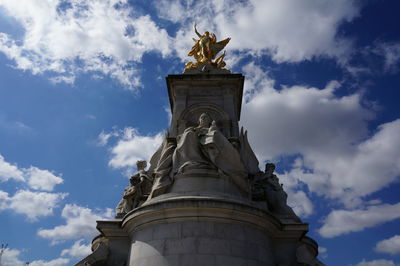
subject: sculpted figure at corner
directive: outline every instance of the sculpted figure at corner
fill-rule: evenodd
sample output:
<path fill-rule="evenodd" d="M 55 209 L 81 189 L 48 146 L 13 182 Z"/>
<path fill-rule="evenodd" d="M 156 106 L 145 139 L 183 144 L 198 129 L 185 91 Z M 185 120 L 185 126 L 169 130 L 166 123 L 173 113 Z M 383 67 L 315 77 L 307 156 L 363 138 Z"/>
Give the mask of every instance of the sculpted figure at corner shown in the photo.
<path fill-rule="evenodd" d="M 283 185 L 279 183 L 279 179 L 274 173 L 275 169 L 275 165 L 272 163 L 267 163 L 265 167 L 265 172 L 258 175 L 255 179 L 252 186 L 252 199 L 258 201 L 266 201 L 269 209 L 274 213 L 285 217 L 290 218 L 296 221 L 301 221 L 298 217 L 294 212 L 292 208 L 287 205 L 287 193 L 283 189 Z"/>
<path fill-rule="evenodd" d="M 153 178 L 148 172 L 144 170 L 147 166 L 147 162 L 143 160 L 144 161 L 137 161 L 136 165 L 138 173 L 137 173 L 130 178 L 130 182 L 128 186 L 124 190 L 123 197 L 116 207 L 116 218 L 121 218 L 127 213 L 137 207 L 141 205 L 147 198 L 150 193 L 153 182 Z"/>

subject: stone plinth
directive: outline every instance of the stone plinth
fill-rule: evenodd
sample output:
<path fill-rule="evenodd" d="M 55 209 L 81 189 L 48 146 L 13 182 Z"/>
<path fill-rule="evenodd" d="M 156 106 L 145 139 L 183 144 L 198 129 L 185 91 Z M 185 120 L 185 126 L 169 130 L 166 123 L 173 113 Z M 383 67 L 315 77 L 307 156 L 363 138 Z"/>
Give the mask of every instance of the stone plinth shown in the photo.
<path fill-rule="evenodd" d="M 216 265 L 296 265 L 296 252 L 301 239 L 308 229 L 308 225 L 304 223 L 284 223 L 266 211 L 248 201 L 219 198 L 179 196 L 169 198 L 167 193 L 164 197 L 156 198 L 126 216 L 122 221 L 121 227 L 128 233 L 131 243 L 129 265 L 163 266 Z"/>
<path fill-rule="evenodd" d="M 84 265 L 92 257 L 93 265 L 168 266 L 198 266 L 251 265 L 255 266 L 276 265 L 322 265 L 315 259 L 317 255 L 317 244 L 311 239 L 305 236 L 308 230 L 308 224 L 280 220 L 263 207 L 242 198 L 230 198 L 195 196 L 176 196 L 167 193 L 150 201 L 129 213 L 124 218 L 110 221 L 98 221 L 98 228 L 102 236 L 95 238 L 92 244 L 92 248 L 95 252 L 79 265 Z M 311 260 L 314 264 L 309 264 Z"/>

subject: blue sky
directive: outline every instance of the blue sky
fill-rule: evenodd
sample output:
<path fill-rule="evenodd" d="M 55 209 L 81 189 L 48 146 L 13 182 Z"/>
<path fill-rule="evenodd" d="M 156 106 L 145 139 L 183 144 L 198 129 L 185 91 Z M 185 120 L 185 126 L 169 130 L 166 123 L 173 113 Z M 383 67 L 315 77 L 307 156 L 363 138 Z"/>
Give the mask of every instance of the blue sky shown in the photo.
<path fill-rule="evenodd" d="M 196 21 L 199 31 L 214 31 L 219 39 L 232 38 L 226 49 L 227 68 L 246 76 L 241 123 L 249 132 L 250 141 L 260 161 L 260 169 L 268 161 L 276 163 L 279 177 L 289 195 L 289 203 L 310 227 L 309 235 L 320 244 L 320 259 L 328 265 L 386 266 L 400 264 L 400 106 L 400 41 L 398 12 L 400 5 L 397 1 L 383 0 L 356 1 L 346 0 L 207 1 L 27 0 L 1 0 L 0 5 L 0 222 L 0 243 L 9 243 L 1 258 L 4 265 L 71 265 L 87 254 L 91 239 L 96 235 L 95 220 L 111 217 L 138 159 L 149 159 L 161 141 L 163 133 L 169 125 L 169 105 L 164 76 L 181 73 L 194 37 L 192 26 Z"/>

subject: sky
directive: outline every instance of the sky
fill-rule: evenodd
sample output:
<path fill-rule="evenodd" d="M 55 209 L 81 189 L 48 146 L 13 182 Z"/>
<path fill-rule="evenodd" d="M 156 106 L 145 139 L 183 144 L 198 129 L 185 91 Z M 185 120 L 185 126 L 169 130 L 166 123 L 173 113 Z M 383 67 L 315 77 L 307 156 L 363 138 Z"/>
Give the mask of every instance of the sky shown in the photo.
<path fill-rule="evenodd" d="M 319 243 L 319 259 L 328 265 L 379 266 L 400 265 L 400 75 L 400 61 L 399 2 L 394 0 L 211 0 L 182 1 L 72 0 L 0 0 L 0 244 L 9 244 L 2 254 L 1 265 L 72 265 L 89 253 L 91 239 L 97 235 L 95 220 L 114 218 L 114 210 L 131 175 L 135 173 L 135 162 L 140 159 L 149 159 L 161 142 L 165 131 L 169 127 L 170 113 L 165 77 L 170 74 L 181 74 L 186 62 L 194 59 L 187 57 L 195 36 L 192 24 L 197 23 L 198 31 L 213 31 L 219 39 L 232 38 L 226 49 L 226 65 L 232 72 L 246 75 L 240 125 L 248 130 L 249 140 L 263 168 L 266 162 L 276 163 L 277 174 L 289 195 L 288 202 L 304 222 L 310 223 L 308 235 Z"/>

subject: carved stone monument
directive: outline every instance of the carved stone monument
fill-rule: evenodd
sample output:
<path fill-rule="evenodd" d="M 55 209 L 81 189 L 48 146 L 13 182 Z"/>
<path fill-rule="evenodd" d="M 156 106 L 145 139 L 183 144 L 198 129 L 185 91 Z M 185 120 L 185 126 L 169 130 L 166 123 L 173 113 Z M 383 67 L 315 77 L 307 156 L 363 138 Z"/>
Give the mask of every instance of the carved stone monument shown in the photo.
<path fill-rule="evenodd" d="M 307 236 L 308 224 L 303 222 L 286 203 L 287 195 L 274 172 L 275 166 L 267 163 L 264 173 L 259 168 L 259 163 L 247 139 L 247 132 L 239 128 L 244 78 L 241 74 L 232 74 L 224 68 L 224 55 L 216 57 L 230 39 L 217 42 L 214 33 L 199 34 L 195 28 L 198 38 L 189 54 L 197 60 L 186 65 L 183 75 L 168 75 L 166 80 L 173 119 L 162 144 L 152 157 L 147 171 L 145 162 L 139 161 L 137 165 L 138 173 L 133 175 L 116 210 L 115 220 L 97 221 L 97 228 L 101 233 L 92 242 L 92 253 L 76 265 L 182 266 L 231 265 L 324 265 L 317 259 L 318 244 Z"/>

